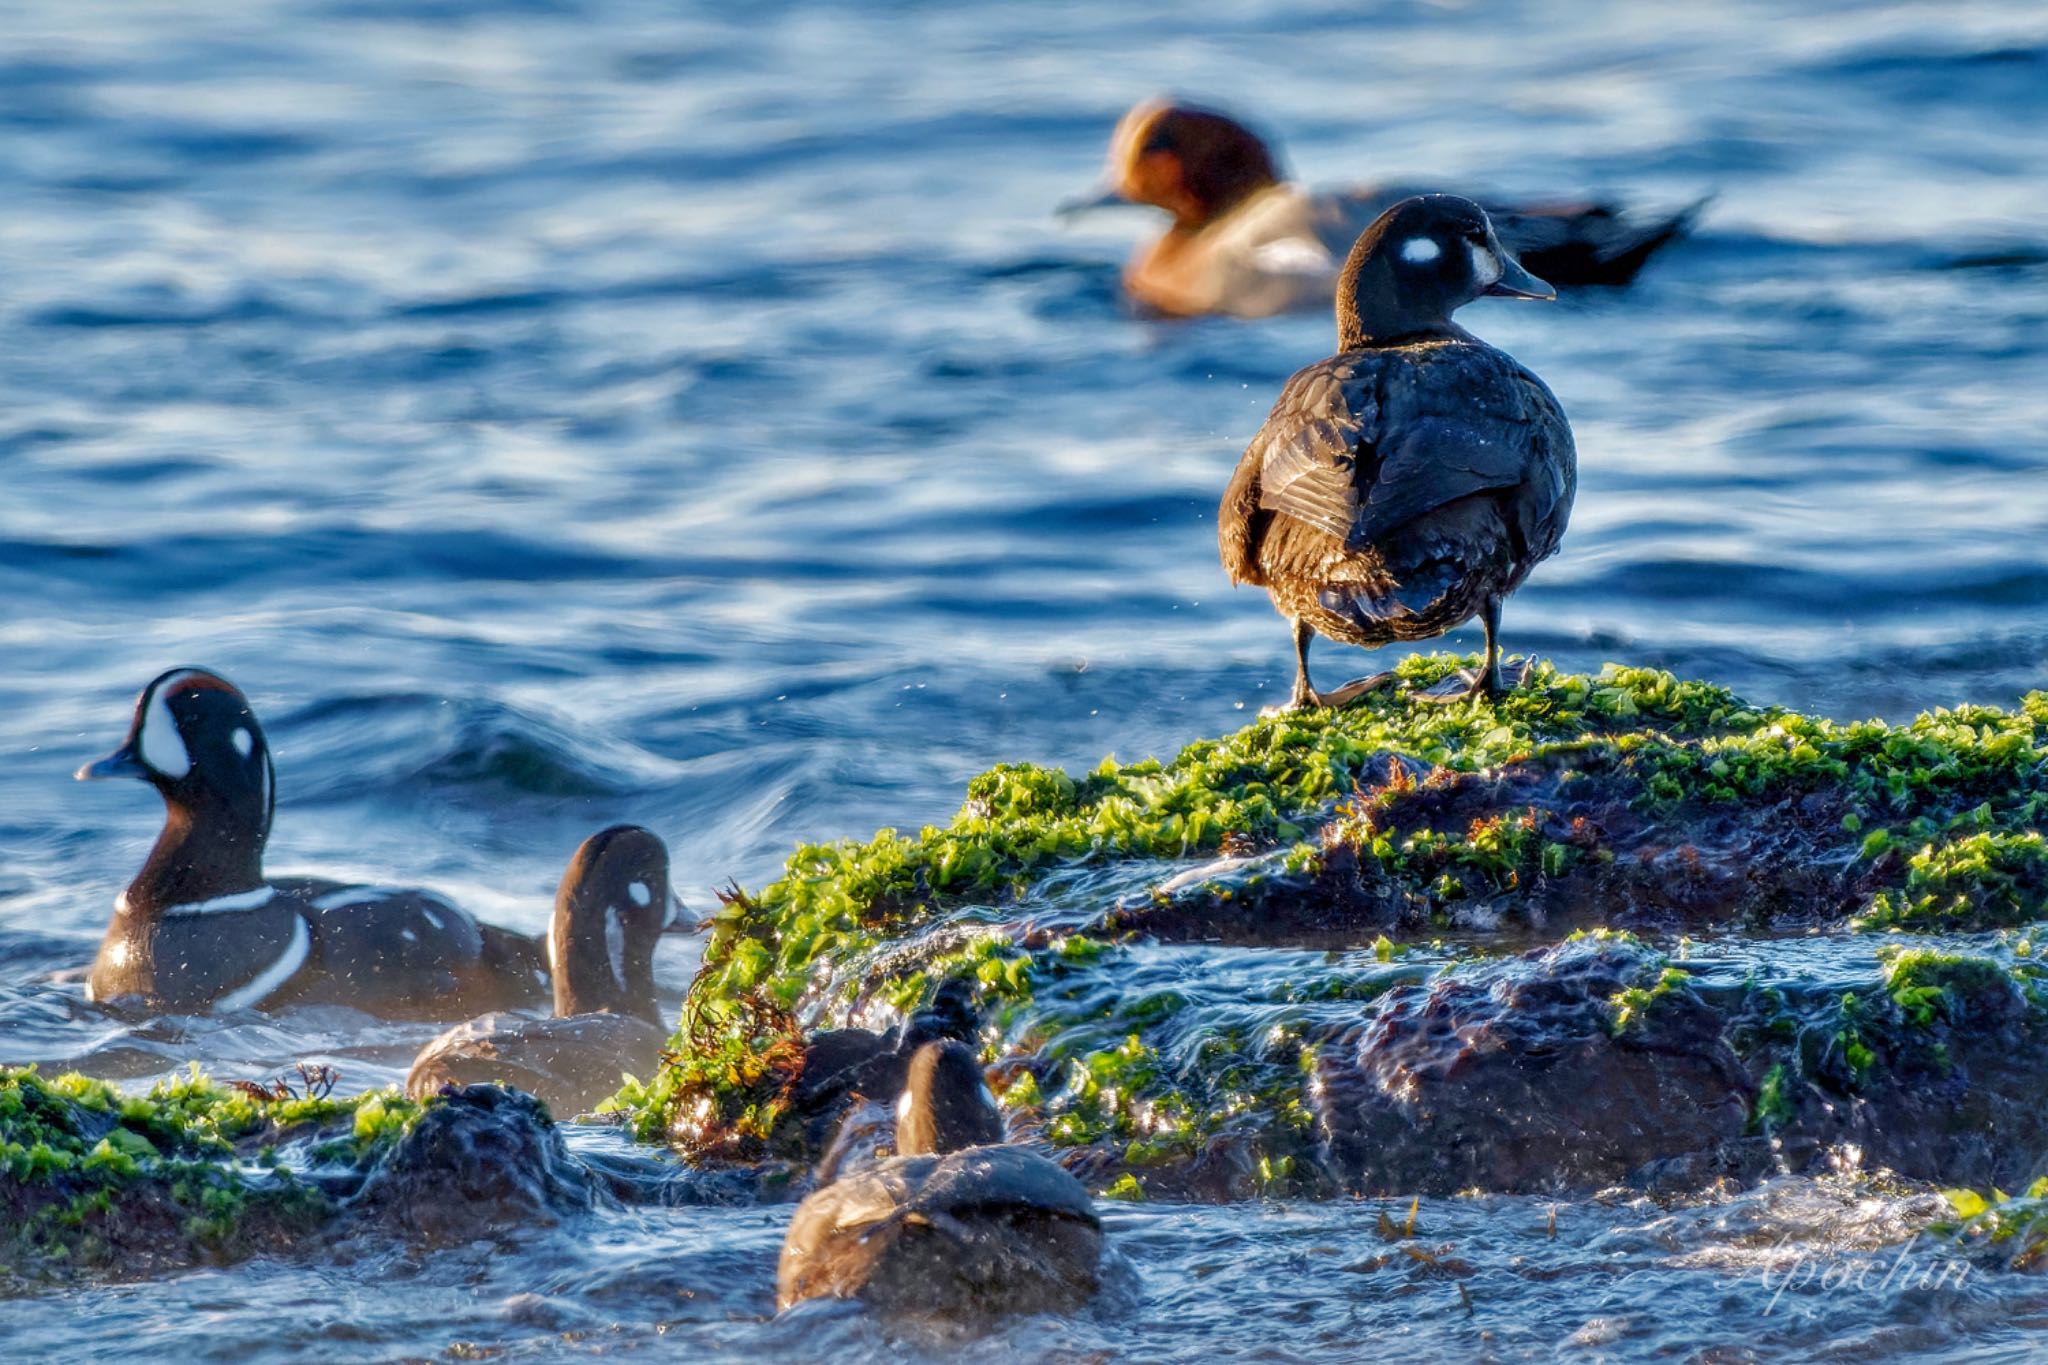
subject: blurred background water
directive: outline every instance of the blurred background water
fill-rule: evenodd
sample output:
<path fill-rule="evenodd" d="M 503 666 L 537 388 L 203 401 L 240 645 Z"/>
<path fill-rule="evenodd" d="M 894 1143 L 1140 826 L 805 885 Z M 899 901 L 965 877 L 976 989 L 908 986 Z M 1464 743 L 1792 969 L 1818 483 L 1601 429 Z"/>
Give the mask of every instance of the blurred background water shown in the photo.
<path fill-rule="evenodd" d="M 115 0 L 0 0 L 0 1060 L 65 1060 L 126 1034 L 85 1015 L 51 973 L 85 963 L 160 820 L 150 793 L 69 781 L 121 737 L 134 691 L 173 663 L 212 665 L 248 691 L 268 727 L 281 782 L 271 868 L 435 885 L 492 919 L 537 930 L 568 852 L 595 827 L 630 818 L 670 840 L 685 900 L 708 910 L 711 885 L 770 877 L 792 842 L 944 820 L 968 776 L 997 761 L 1136 757 L 1234 727 L 1290 683 L 1286 630 L 1259 592 L 1229 590 L 1213 551 L 1214 501 L 1283 378 L 1332 348 L 1329 318 L 1158 324 L 1122 307 L 1116 271 L 1151 219 L 1110 213 L 1064 231 L 1049 209 L 1097 175 L 1111 124 L 1134 99 L 1168 89 L 1236 108 L 1280 141 L 1291 171 L 1312 183 L 1395 180 L 1535 197 L 1605 191 L 1650 208 L 1717 194 L 1698 236 L 1658 257 L 1631 291 L 1474 307 L 1460 319 L 1546 377 L 1577 429 L 1582 485 L 1566 547 L 1508 607 L 1507 642 L 1580 669 L 1619 659 L 1721 680 L 1757 699 L 1848 717 L 2015 698 L 2039 683 L 2048 629 L 2048 14 L 2038 4 L 1146 4 L 677 6 L 645 0 L 269 0 L 217 6 Z M 248 1028 L 155 1040 L 231 1075 L 271 1070 L 305 1039 Z M 1239 1339 L 1164 1318 L 1144 1352 L 1207 1354 Z M 418 1037 L 354 1050 L 351 1082 L 388 1080 Z M 1578 1329 L 1532 1313 L 1514 1350 L 1549 1350 Z M 1223 1210 L 1156 1217 L 1220 1221 L 1349 1216 Z M 1070 1325 L 1037 1345 L 1085 1353 L 1101 1343 Z M 718 1349 L 776 1351 L 794 1339 L 739 1335 Z M 1323 646 L 1319 677 L 1365 662 Z M 438 1352 L 446 1334 L 374 1347 Z"/>

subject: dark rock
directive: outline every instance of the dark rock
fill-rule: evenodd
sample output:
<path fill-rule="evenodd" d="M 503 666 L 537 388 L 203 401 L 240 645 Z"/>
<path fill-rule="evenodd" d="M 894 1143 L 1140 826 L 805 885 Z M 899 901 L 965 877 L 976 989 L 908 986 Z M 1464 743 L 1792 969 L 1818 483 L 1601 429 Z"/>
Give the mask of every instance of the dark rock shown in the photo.
<path fill-rule="evenodd" d="M 1378 1002 L 1372 1017 L 1324 1046 L 1316 1055 L 1310 1091 L 1328 1160 L 1344 1183 L 1359 1192 L 1533 1191 L 1596 1186 L 1622 1181 L 1651 1164 L 1712 1155 L 1744 1136 L 1753 1085 L 1725 1038 L 1725 1019 L 1679 978 L 1664 978 L 1662 960 L 1637 946 L 1589 941 L 1564 945 L 1420 985 L 1400 986 Z M 1624 1014 L 1626 991 L 1644 993 Z"/>
<path fill-rule="evenodd" d="M 352 1212 L 416 1239 L 438 1244 L 505 1234 L 529 1225 L 549 1225 L 589 1209 L 592 1199 L 588 1174 L 571 1156 L 547 1108 L 531 1095 L 492 1085 L 472 1085 L 444 1092 L 371 1174 Z"/>

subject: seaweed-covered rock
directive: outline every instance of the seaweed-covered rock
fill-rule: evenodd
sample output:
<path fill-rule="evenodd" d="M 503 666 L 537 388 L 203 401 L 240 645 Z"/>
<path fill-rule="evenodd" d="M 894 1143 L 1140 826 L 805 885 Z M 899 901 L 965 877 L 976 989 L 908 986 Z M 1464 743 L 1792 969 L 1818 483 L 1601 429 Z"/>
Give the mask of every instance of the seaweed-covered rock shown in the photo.
<path fill-rule="evenodd" d="M 1362 1192 L 1533 1191 L 1619 1182 L 1649 1165 L 1713 1152 L 1741 1139 L 1751 1111 L 1752 1083 L 1724 1037 L 1723 1017 L 1694 994 L 1682 972 L 1637 946 L 1586 940 L 1475 971 L 1394 990 L 1377 1002 L 1368 1019 L 1317 1051 L 1310 1088 L 1330 1160 L 1347 1186 Z"/>
<path fill-rule="evenodd" d="M 589 1209 L 592 1197 L 587 1173 L 571 1156 L 546 1106 L 529 1094 L 495 1085 L 478 1084 L 445 1091 L 372 1173 L 351 1211 L 425 1242 L 458 1242 L 554 1223 Z"/>
<path fill-rule="evenodd" d="M 376 1095 L 340 1100 L 278 1088 L 221 1085 L 198 1075 L 156 1085 L 142 1095 L 127 1095 L 107 1083 L 75 1075 L 44 1078 L 31 1069 L 0 1067 L 0 1264 L 14 1277 L 87 1274 L 135 1277 L 296 1248 L 307 1233 L 328 1223 L 364 1168 L 392 1145 L 418 1111 L 394 1096 Z"/>
<path fill-rule="evenodd" d="M 2048 915 L 2038 826 L 2048 809 L 2048 693 L 2008 711 L 1966 706 L 1897 723 L 1841 723 L 1748 703 L 1723 689 L 1633 667 L 1571 676 L 1542 665 L 1504 697 L 1446 706 L 1415 699 L 1465 661 L 1432 655 L 1400 663 L 1403 682 L 1343 709 L 1270 717 L 1176 754 L 1074 774 L 1014 763 L 977 777 L 946 826 L 797 849 L 779 881 L 732 899 L 718 919 L 664 1070 L 614 1098 L 642 1138 L 667 1138 L 704 1161 L 816 1160 L 825 1137 L 815 1096 L 848 1093 L 809 1041 L 912 1012 L 956 984 L 975 993 L 992 1080 L 1022 1131 L 1040 1133 L 1086 1181 L 1172 1197 L 1334 1192 L 1395 1179 L 1519 1188 L 1624 1178 L 1665 1186 L 1758 1169 L 1760 1152 L 1791 1164 L 1884 1150 L 1931 1088 L 1886 1077 L 1966 1076 L 2003 1151 L 2027 1117 L 2027 1064 L 1974 1056 L 1965 1036 L 2033 1036 L 2035 1007 L 2024 990 L 2006 1001 L 2026 1018 L 1913 1022 L 1854 931 L 1993 930 Z M 1498 961 L 1581 928 L 1681 934 L 1817 933 L 1846 963 L 1810 979 L 1860 978 L 1861 1024 L 1766 962 L 1756 992 L 1675 980 L 1625 954 Z M 1471 1133 L 1454 1152 L 1374 1086 L 1400 1069 Z M 1617 1123 L 1571 1112 L 1583 1079 L 1657 1111 Z M 1968 1165 L 1958 1131 L 1925 1152 L 1927 1171 Z M 1476 1052 L 1427 1031 L 1431 1013 L 1468 1021 Z M 1348 1110 L 1309 1090 L 1310 1074 L 1354 1089 Z M 1518 1114 L 1486 1113 L 1486 1086 L 1517 1096 Z M 1790 1003 L 1777 1019 L 1760 1001 L 1781 983 Z"/>

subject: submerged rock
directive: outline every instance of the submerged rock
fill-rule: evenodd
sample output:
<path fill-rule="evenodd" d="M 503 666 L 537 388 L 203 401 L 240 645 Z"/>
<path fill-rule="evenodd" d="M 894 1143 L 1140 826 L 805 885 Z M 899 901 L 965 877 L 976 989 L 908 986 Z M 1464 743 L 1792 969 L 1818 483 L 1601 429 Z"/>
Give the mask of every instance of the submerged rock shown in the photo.
<path fill-rule="evenodd" d="M 1360 1193 L 1552 1190 L 1623 1182 L 1654 1163 L 1721 1154 L 1743 1138 L 1755 1089 L 1724 1035 L 1725 1020 L 1656 955 L 1636 946 L 1588 940 L 1387 993 L 1364 1021 L 1317 1050 L 1309 1086 L 1326 1155 L 1342 1183 Z"/>

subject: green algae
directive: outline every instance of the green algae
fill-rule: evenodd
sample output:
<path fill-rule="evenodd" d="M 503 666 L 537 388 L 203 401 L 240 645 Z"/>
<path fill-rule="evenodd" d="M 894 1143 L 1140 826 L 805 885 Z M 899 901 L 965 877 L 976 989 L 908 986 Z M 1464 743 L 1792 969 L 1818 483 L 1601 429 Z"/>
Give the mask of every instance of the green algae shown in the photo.
<path fill-rule="evenodd" d="M 1901 931 L 2024 921 L 2040 905 L 2039 818 L 2048 807 L 2048 694 L 2031 693 L 2016 712 L 1961 706 L 1898 723 L 1833 721 L 1748 703 L 1725 689 L 1651 670 L 1610 666 L 1596 676 L 1565 675 L 1539 663 L 1526 684 L 1498 699 L 1436 706 L 1392 688 L 1343 709 L 1263 718 L 1228 736 L 1191 743 L 1169 761 L 1105 762 L 1080 776 L 1029 764 L 1004 764 L 975 779 L 949 825 L 798 848 L 775 883 L 731 898 L 716 924 L 666 1065 L 613 1099 L 643 1138 L 666 1136 L 706 1155 L 761 1155 L 781 1134 L 807 1028 L 843 1025 L 877 1003 L 899 1013 L 925 1003 L 946 979 L 971 980 L 990 1018 L 984 1053 L 1015 1076 L 1004 1098 L 1059 1144 L 1114 1150 L 1126 1165 L 1150 1169 L 1195 1158 L 1216 1140 L 1250 1134 L 1256 1161 L 1284 1170 L 1309 1140 L 1298 1035 L 1271 1043 L 1244 1026 L 1194 1027 L 1177 1017 L 1186 1003 L 1159 992 L 1107 1006 L 1130 949 L 1115 936 L 1043 935 L 1008 926 L 1047 874 L 1072 867 L 1271 850 L 1281 879 L 1310 879 L 1339 850 L 1435 912 L 1472 897 L 1499 902 L 1615 861 L 1594 828 L 1562 824 L 1534 805 L 1509 803 L 1440 828 L 1394 820 L 1418 799 L 1405 768 L 1374 784 L 1391 753 L 1458 775 L 1543 770 L 1566 792 L 1589 791 L 1672 830 L 1719 812 L 1772 808 L 1855 889 L 1866 925 Z M 1818 1039 L 1838 1080 L 1860 1085 L 1880 1059 L 1866 1032 L 1948 1009 L 1958 987 L 1909 964 L 1905 977 L 1835 1001 Z M 1619 1033 L 1683 984 L 1684 970 L 1610 1001 Z M 1468 661 L 1436 654 L 1405 659 L 1397 671 L 1410 688 L 1428 687 Z M 1371 1000 L 1336 971 L 1301 988 L 1303 1001 Z M 968 911 L 977 928 L 932 952 L 903 950 Z M 1772 1123 L 1803 1063 L 1795 1062 L 1760 1115 Z M 1372 930 L 1359 943 L 1388 962 L 1402 946 Z"/>
<path fill-rule="evenodd" d="M 1661 1002 L 1688 987 L 1692 975 L 1683 969 L 1667 965 L 1663 967 L 1656 981 L 1648 986 L 1630 986 L 1613 995 L 1607 1004 L 1612 1013 L 1610 1028 L 1617 1037 L 1627 1033 L 1632 1026 L 1640 1027 L 1650 1014 Z"/>
<path fill-rule="evenodd" d="M 1965 1188 L 1947 1189 L 1942 1192 L 1955 1217 L 1930 1224 L 1928 1231 L 1963 1248 L 1992 1255 L 2010 1270 L 2038 1269 L 2048 1258 L 2048 1177 L 2040 1177 L 2016 1197 L 1996 1189 L 1982 1192 Z"/>
<path fill-rule="evenodd" d="M 11 1214 L 0 1248 L 9 1263 L 88 1266 L 132 1254 L 176 1261 L 226 1257 L 245 1247 L 255 1223 L 284 1235 L 316 1225 L 333 1210 L 325 1193 L 275 1160 L 279 1144 L 325 1136 L 309 1150 L 310 1160 L 366 1165 L 391 1146 L 417 1118 L 419 1106 L 391 1092 L 341 1099 L 231 1087 L 192 1071 L 135 1096 L 83 1075 L 43 1077 L 33 1068 L 0 1067 L 0 1202 Z"/>

